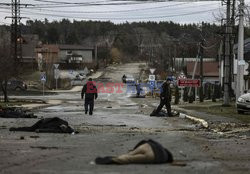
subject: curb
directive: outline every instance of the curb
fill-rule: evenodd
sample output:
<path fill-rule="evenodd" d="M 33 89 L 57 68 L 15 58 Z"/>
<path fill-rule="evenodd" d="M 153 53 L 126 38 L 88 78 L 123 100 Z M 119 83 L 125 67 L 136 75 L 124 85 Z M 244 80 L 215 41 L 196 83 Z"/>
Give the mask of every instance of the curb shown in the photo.
<path fill-rule="evenodd" d="M 190 116 L 186 114 L 180 113 L 180 116 L 179 117 L 188 119 L 197 123 L 201 124 L 204 128 L 208 128 L 209 127 L 208 122 L 203 119 L 192 116 Z"/>
<path fill-rule="evenodd" d="M 180 113 L 179 117 L 181 118 L 185 118 L 197 123 L 201 124 L 204 128 L 208 128 L 209 126 L 208 122 L 206 120 L 193 116 L 187 114 L 185 114 L 189 112 L 187 111 L 182 111 L 184 110 L 180 108 L 176 106 L 172 108 L 176 110 L 179 112 L 180 112 Z"/>

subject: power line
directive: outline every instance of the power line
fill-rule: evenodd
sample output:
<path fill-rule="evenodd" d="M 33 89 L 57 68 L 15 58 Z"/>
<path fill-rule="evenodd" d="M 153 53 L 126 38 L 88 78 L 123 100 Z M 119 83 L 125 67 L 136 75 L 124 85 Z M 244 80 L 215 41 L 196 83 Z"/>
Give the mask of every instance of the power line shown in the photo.
<path fill-rule="evenodd" d="M 170 7 L 174 7 L 186 4 L 190 4 L 190 2 L 185 2 L 183 3 L 175 4 L 163 6 L 158 7 L 154 7 L 144 8 L 138 9 L 122 10 L 106 11 L 87 11 L 89 12 L 83 11 L 73 11 L 57 10 L 41 9 L 42 11 L 57 12 L 62 13 L 60 12 L 65 13 L 113 13 L 120 12 L 118 13 L 125 12 L 140 11 L 151 10 L 156 9 L 160 9 Z M 204 4 L 206 5 L 200 5 L 202 6 L 206 6 L 209 4 Z M 39 9 L 33 9 L 36 10 L 41 10 Z M 190 5 L 189 7 L 191 7 Z"/>
<path fill-rule="evenodd" d="M 110 0 L 106 0 L 91 2 L 79 3 L 71 2 L 59 1 L 45 0 L 35 0 L 33 1 L 42 2 L 56 4 L 84 4 L 95 3 L 106 2 L 110 2 Z"/>
<path fill-rule="evenodd" d="M 72 7 L 89 6 L 102 6 L 119 5 L 132 5 L 141 4 L 145 4 L 145 2 L 137 2 L 130 1 L 126 2 L 115 2 L 115 4 L 112 0 L 113 3 L 101 3 L 101 0 L 98 4 L 98 2 L 94 3 L 90 2 L 78 3 L 67 3 L 65 2 L 57 4 L 45 4 L 47 5 L 39 4 L 40 5 L 36 4 L 35 5 L 34 7 L 27 7 L 31 9 L 40 8 L 40 9 L 43 8 L 55 8 Z M 102 2 L 106 2 L 108 1 L 104 1 Z M 150 3 L 148 2 L 146 2 L 146 3 Z"/>
<path fill-rule="evenodd" d="M 125 18 L 119 17 L 114 17 L 110 18 L 106 17 L 93 17 L 75 16 L 69 16 L 65 15 L 51 14 L 42 13 L 26 11 L 25 10 L 26 14 L 34 14 L 42 16 L 46 16 L 59 17 L 65 18 L 82 19 L 92 19 L 99 20 L 103 19 L 110 20 L 123 20 L 140 19 L 145 18 L 149 19 L 162 18 L 166 18 L 182 16 L 186 16 L 196 14 L 200 14 L 216 10 L 219 8 L 214 8 L 212 9 L 206 10 L 202 10 L 194 12 L 179 14 L 171 15 L 153 16 L 146 16 L 128 17 L 123 17 Z"/>

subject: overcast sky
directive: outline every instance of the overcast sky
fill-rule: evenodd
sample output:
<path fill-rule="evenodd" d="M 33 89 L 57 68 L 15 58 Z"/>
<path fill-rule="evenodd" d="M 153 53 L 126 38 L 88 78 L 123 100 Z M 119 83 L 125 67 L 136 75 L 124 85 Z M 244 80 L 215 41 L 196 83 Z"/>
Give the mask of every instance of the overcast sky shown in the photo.
<path fill-rule="evenodd" d="M 70 0 L 72 1 L 64 0 L 21 0 L 22 4 L 36 5 L 34 6 L 29 6 L 21 8 L 21 16 L 34 20 L 36 19 L 43 20 L 46 18 L 50 21 L 64 19 L 62 18 L 67 18 L 71 20 L 92 20 L 111 21 L 115 23 L 147 21 L 172 21 L 176 23 L 198 23 L 203 21 L 212 23 L 216 22 L 215 16 L 217 16 L 224 11 L 225 7 L 221 5 L 221 1 L 200 1 L 196 2 L 180 1 L 155 2 L 149 1 L 123 1 L 101 0 Z M 5 16 L 11 16 L 11 7 L 0 5 L 0 20 L 1 24 L 6 23 L 11 23 L 11 19 L 5 19 Z M 10 3 L 12 0 L 0 0 L 0 3 Z M 245 0 L 246 4 L 249 4 L 250 0 Z M 24 24 L 27 19 L 22 19 Z"/>

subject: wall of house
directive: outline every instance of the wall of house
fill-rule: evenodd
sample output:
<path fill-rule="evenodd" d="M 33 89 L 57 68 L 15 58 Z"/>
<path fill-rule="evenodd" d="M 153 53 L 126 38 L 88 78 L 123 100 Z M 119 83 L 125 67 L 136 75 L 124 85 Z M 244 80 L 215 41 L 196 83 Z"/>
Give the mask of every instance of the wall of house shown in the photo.
<path fill-rule="evenodd" d="M 59 57 L 61 61 L 62 62 L 66 62 L 68 54 L 68 51 L 72 51 L 72 54 L 81 55 L 83 58 L 83 62 L 81 63 L 92 63 L 93 59 L 92 54 L 92 50 L 60 50 L 59 53 Z"/>
<path fill-rule="evenodd" d="M 182 71 L 184 65 L 185 68 L 187 66 L 187 62 L 195 62 L 197 58 L 183 58 L 185 59 L 181 58 L 175 58 L 175 70 L 178 71 Z M 203 58 L 203 61 L 206 62 L 216 62 L 216 58 Z M 198 61 L 199 63 L 199 60 Z"/>
<path fill-rule="evenodd" d="M 213 83 L 217 82 L 219 83 L 219 79 L 220 81 L 219 77 L 204 77 L 203 80 L 203 82 L 209 82 L 215 84 Z"/>

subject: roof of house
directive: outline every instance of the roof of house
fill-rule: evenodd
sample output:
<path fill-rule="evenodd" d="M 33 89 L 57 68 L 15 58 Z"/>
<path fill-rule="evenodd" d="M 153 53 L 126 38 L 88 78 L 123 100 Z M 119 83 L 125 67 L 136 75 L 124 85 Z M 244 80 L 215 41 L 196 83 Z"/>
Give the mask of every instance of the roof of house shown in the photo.
<path fill-rule="evenodd" d="M 214 77 L 219 76 L 219 63 L 217 62 L 203 62 L 203 76 L 210 76 Z M 192 75 L 193 73 L 195 62 L 187 62 L 187 75 Z M 200 64 L 201 63 L 197 62 L 197 66 L 195 75 L 200 75 Z"/>
<path fill-rule="evenodd" d="M 39 47 L 37 49 L 38 52 L 45 52 L 54 53 L 58 53 L 59 51 L 58 45 L 50 44 L 45 44 L 43 45 L 42 45 Z"/>
<path fill-rule="evenodd" d="M 61 44 L 57 46 L 59 47 L 58 48 L 61 50 L 92 50 L 95 48 L 93 47 L 88 47 L 80 45 L 72 45 Z"/>

